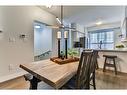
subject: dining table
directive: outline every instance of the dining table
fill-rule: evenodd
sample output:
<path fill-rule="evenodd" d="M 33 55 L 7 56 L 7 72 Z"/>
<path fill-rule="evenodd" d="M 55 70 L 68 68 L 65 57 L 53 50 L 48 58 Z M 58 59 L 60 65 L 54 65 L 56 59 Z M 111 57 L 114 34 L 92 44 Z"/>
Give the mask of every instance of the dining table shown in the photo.
<path fill-rule="evenodd" d="M 65 84 L 76 74 L 78 67 L 79 61 L 67 63 L 65 64 L 58 64 L 54 62 L 49 59 L 45 59 L 47 60 L 38 61 L 25 64 L 20 64 L 20 68 L 24 69 L 26 71 L 32 75 L 33 75 L 33 82 L 31 82 L 32 89 L 37 89 L 37 86 L 38 80 L 42 81 L 53 87 L 55 89 L 59 89 Z"/>

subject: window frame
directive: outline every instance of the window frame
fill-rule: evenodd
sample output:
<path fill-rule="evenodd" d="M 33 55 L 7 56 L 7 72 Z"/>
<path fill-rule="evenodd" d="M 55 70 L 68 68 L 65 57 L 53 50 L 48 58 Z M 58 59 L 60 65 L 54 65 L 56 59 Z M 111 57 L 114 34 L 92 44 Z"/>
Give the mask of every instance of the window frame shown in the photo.
<path fill-rule="evenodd" d="M 99 39 L 99 33 L 104 33 L 104 43 L 103 41 L 104 48 L 100 48 L 103 49 L 110 49 L 105 47 L 107 46 L 105 45 L 109 44 L 113 44 L 112 50 L 113 48 L 114 50 L 115 45 L 114 47 L 115 42 L 115 38 L 114 31 L 115 33 L 114 28 L 109 28 L 111 29 L 103 29 L 92 31 L 88 31 L 88 37 L 89 39 L 88 43 L 89 41 L 88 46 L 91 50 L 92 49 L 91 44 L 94 44 L 99 45 L 100 44 Z M 110 32 L 112 31 L 113 33 L 113 41 L 112 42 L 108 42 L 106 41 L 107 35 L 107 34 L 105 33 Z M 93 43 L 91 42 L 90 38 L 90 34 L 94 33 L 93 34 L 97 33 L 97 42 Z M 118 26 L 118 28 L 119 28 L 119 27 Z M 116 28 L 115 27 L 115 29 L 116 29 Z M 94 47 L 94 49 L 95 49 L 95 48 Z"/>

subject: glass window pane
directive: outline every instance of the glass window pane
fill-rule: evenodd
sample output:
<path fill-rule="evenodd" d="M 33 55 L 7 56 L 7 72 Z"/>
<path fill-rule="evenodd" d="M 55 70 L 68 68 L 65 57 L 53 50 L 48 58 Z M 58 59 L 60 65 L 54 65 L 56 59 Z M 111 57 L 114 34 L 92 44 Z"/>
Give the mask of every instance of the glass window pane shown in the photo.
<path fill-rule="evenodd" d="M 98 49 L 98 44 L 90 44 L 90 48 L 93 49 Z"/>
<path fill-rule="evenodd" d="M 113 49 L 114 47 L 114 33 L 112 32 L 115 32 L 108 29 L 105 31 L 106 30 L 102 31 L 104 30 L 100 31 L 101 30 L 94 32 L 96 33 L 92 32 L 89 32 L 90 37 L 89 35 L 90 38 L 89 39 L 90 43 L 89 44 L 90 48 L 95 49 L 101 49 L 99 48 L 104 49 Z"/>
<path fill-rule="evenodd" d="M 98 39 L 99 43 L 100 41 L 104 42 L 105 38 L 105 33 L 103 32 L 99 32 L 101 33 L 97 33 L 99 34 Z"/>
<path fill-rule="evenodd" d="M 93 43 L 97 43 L 97 33 L 91 33 L 90 36 L 90 42 Z"/>
<path fill-rule="evenodd" d="M 106 32 L 106 42 L 113 42 L 114 38 L 113 40 L 114 37 L 113 36 L 113 31 L 109 32 Z"/>

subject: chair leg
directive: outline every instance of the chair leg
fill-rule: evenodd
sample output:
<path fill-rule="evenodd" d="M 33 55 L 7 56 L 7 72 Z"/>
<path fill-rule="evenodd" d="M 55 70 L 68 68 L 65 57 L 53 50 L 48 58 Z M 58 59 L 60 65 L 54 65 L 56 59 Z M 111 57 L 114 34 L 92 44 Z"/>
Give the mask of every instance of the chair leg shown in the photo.
<path fill-rule="evenodd" d="M 93 80 L 93 85 L 94 89 L 96 89 L 96 85 L 95 78 L 95 70 L 93 73 L 93 77 L 92 82 Z"/>
<path fill-rule="evenodd" d="M 90 89 L 90 84 L 88 80 L 86 83 L 85 89 Z"/>
<path fill-rule="evenodd" d="M 96 69 L 99 69 L 98 61 L 96 59 Z"/>
<path fill-rule="evenodd" d="M 117 70 L 116 65 L 114 57 L 113 60 L 115 71 L 116 76 L 117 74 Z"/>
<path fill-rule="evenodd" d="M 107 58 L 105 58 L 105 60 L 103 68 L 103 72 L 105 72 L 106 64 Z"/>

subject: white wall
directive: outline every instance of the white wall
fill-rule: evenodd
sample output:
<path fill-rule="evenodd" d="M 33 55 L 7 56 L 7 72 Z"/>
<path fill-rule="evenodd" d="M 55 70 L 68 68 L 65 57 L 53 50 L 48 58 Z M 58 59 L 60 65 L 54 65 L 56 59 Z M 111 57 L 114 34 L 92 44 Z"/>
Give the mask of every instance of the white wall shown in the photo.
<path fill-rule="evenodd" d="M 58 54 L 58 46 L 57 33 L 58 30 L 54 29 L 52 31 L 52 42 L 53 40 L 52 47 L 52 56 L 57 56 Z"/>
<path fill-rule="evenodd" d="M 87 31 L 93 31 L 103 29 L 113 28 L 120 27 L 121 26 L 121 22 L 116 22 L 112 23 L 108 23 L 96 26 L 88 27 L 87 26 Z"/>
<path fill-rule="evenodd" d="M 1 6 L 0 9 L 0 30 L 4 31 L 3 32 L 4 37 L 0 41 L 0 77 L 9 76 L 7 75 L 14 74 L 20 71 L 21 70 L 15 70 L 18 68 L 19 64 L 29 63 L 33 61 L 34 59 L 34 38 L 33 21 L 36 20 L 37 20 L 51 25 L 56 24 L 55 16 L 54 16 L 47 12 L 37 7 L 32 6 L 26 7 L 28 6 Z M 24 41 L 21 39 L 19 37 L 20 34 L 25 34 L 27 35 L 27 39 Z M 10 71 L 9 69 L 10 66 Z"/>

